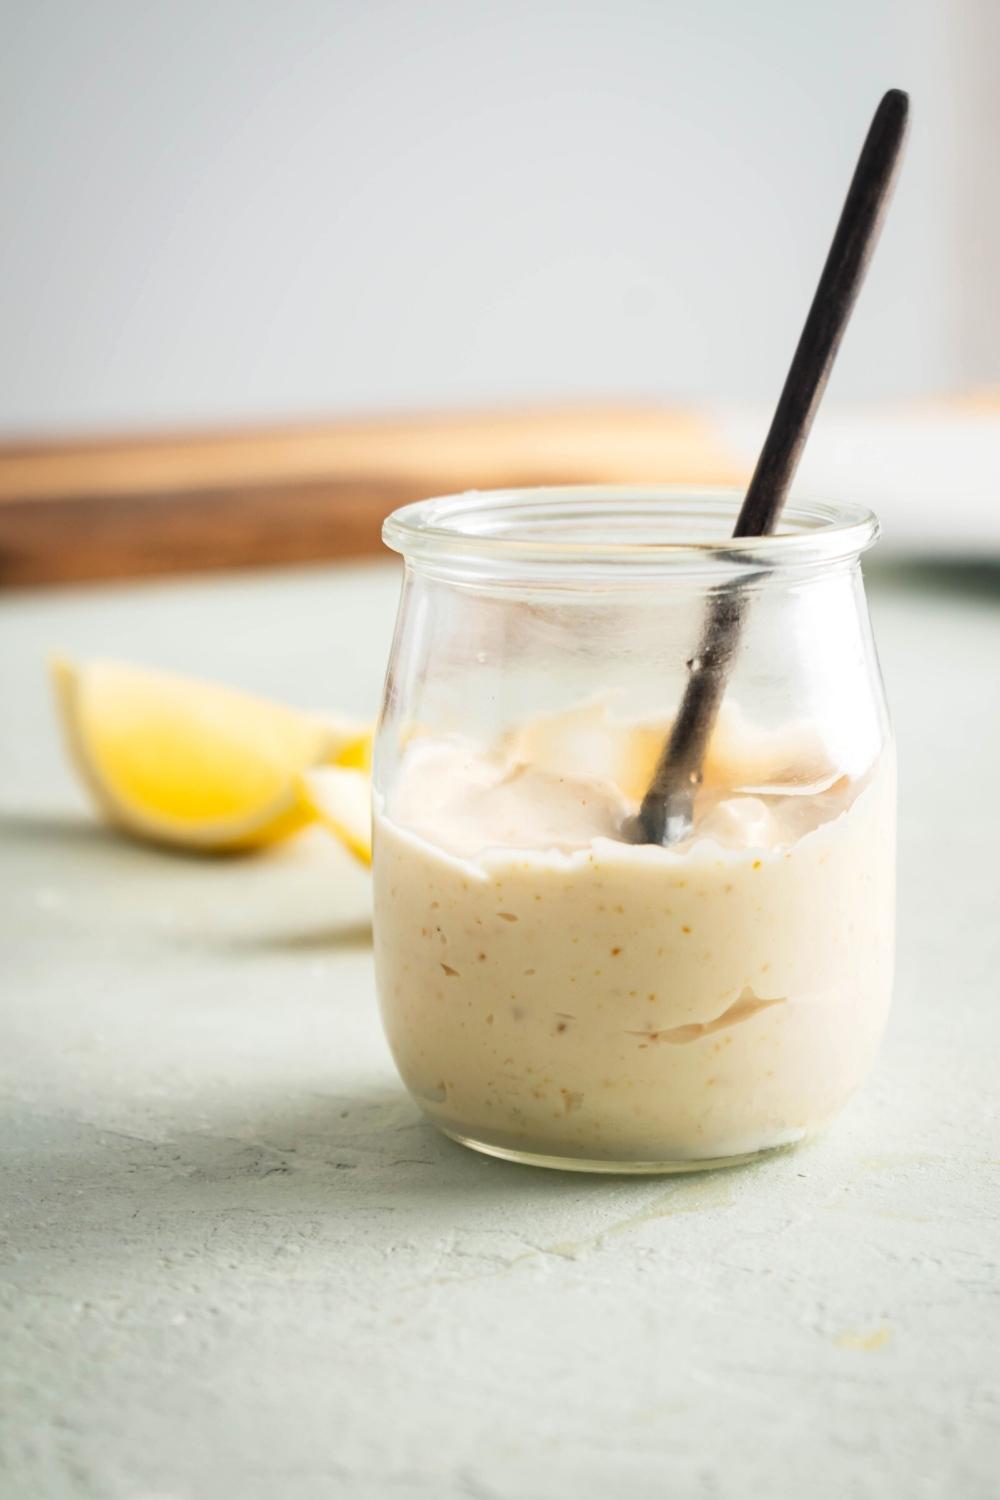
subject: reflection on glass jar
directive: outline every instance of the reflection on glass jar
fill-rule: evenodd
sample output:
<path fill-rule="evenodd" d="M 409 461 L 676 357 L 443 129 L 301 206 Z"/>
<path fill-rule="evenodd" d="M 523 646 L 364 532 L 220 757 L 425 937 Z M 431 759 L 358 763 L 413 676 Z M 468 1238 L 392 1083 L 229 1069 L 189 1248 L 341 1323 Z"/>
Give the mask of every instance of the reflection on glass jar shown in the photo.
<path fill-rule="evenodd" d="M 376 749 L 374 850 L 376 971 L 384 1025 L 401 1076 L 428 1116 L 449 1135 L 486 1152 L 554 1166 L 615 1171 L 693 1170 L 798 1142 L 825 1126 L 867 1074 L 887 1019 L 893 963 L 895 785 L 892 747 L 858 560 L 878 531 L 867 511 L 810 504 L 787 507 L 778 537 L 729 540 L 737 495 L 597 487 L 460 496 L 407 507 L 388 519 L 384 536 L 406 559 L 406 575 Z M 669 848 L 630 844 L 622 832 L 642 796 L 691 670 L 711 592 L 737 586 L 746 597 L 740 641 L 696 796 L 691 836 Z"/>

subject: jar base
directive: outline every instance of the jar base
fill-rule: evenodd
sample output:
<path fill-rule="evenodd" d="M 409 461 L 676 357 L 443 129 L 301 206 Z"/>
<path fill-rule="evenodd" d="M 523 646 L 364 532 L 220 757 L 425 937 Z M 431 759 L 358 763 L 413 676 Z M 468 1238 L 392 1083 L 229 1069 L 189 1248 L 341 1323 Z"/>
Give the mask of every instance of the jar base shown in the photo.
<path fill-rule="evenodd" d="M 552 1155 L 503 1146 L 476 1138 L 447 1127 L 432 1119 L 435 1128 L 450 1139 L 480 1154 L 521 1165 L 560 1171 L 610 1175 L 661 1176 L 691 1174 L 740 1166 L 796 1150 L 809 1138 L 804 1135 L 797 1140 L 766 1147 L 750 1152 L 727 1156 L 690 1160 L 616 1160 Z"/>

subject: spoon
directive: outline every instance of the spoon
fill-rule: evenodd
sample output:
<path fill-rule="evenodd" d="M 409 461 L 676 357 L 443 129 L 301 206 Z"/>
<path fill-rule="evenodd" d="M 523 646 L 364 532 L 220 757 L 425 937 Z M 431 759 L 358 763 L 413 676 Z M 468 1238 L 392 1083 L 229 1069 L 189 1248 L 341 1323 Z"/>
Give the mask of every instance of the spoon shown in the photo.
<path fill-rule="evenodd" d="M 907 129 L 909 102 L 907 93 L 894 88 L 885 94 L 877 109 L 860 154 L 833 240 L 770 426 L 735 525 L 733 537 L 764 536 L 775 529 L 884 220 L 901 157 Z M 623 833 L 630 842 L 669 845 L 688 837 L 692 826 L 694 797 L 701 780 L 703 762 L 739 639 L 748 600 L 744 580 L 724 586 L 710 598 L 701 641 L 691 661 L 683 699 L 636 818 L 630 819 Z"/>

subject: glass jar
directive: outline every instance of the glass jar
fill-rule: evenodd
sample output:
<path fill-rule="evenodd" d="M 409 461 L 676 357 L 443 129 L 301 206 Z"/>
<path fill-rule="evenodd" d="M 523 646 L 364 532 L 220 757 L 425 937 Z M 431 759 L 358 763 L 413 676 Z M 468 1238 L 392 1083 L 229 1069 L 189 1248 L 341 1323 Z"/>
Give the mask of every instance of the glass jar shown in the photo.
<path fill-rule="evenodd" d="M 541 1165 L 616 1172 L 669 1172 L 719 1166 L 802 1141 L 826 1125 L 868 1073 L 888 1015 L 893 968 L 895 763 L 858 558 L 878 535 L 874 516 L 858 507 L 790 504 L 775 537 L 731 539 L 739 495 L 654 488 L 576 487 L 460 495 L 404 507 L 386 520 L 384 540 L 405 557 L 405 577 L 374 757 L 374 924 L 377 983 L 386 1035 L 403 1080 L 427 1116 L 449 1136 L 486 1153 Z M 693 790 L 693 827 L 670 847 L 630 841 L 630 826 L 691 673 L 705 669 L 697 654 L 711 598 L 739 596 L 739 632 L 715 726 Z"/>

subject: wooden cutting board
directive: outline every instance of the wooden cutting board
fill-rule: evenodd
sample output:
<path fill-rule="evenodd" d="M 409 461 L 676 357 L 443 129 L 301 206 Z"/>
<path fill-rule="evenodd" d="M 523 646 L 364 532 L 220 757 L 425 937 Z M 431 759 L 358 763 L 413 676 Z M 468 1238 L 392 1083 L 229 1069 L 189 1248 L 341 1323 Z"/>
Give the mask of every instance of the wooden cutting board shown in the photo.
<path fill-rule="evenodd" d="M 0 445 L 0 585 L 15 586 L 355 557 L 379 551 L 381 522 L 395 506 L 427 496 L 468 489 L 585 482 L 738 483 L 747 477 L 726 455 L 708 424 L 691 411 L 650 406 L 587 404 L 484 413 L 374 419 L 307 426 L 129 438 Z"/>

